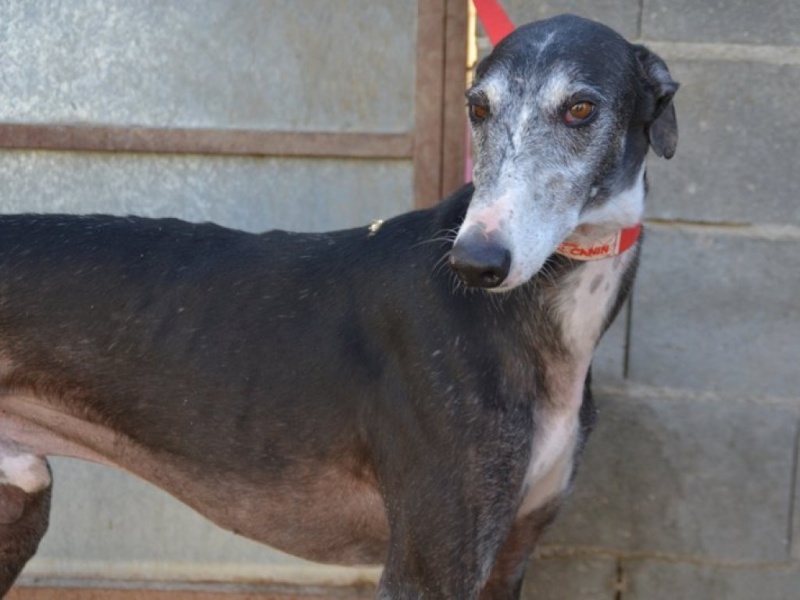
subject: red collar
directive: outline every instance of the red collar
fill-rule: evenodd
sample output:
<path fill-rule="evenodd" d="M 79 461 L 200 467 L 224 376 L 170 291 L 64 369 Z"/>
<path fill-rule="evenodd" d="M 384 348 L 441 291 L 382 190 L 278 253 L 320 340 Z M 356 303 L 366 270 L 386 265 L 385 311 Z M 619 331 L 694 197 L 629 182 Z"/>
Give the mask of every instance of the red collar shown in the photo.
<path fill-rule="evenodd" d="M 583 261 L 597 260 L 615 256 L 623 253 L 632 247 L 640 237 L 641 223 L 632 227 L 619 230 L 613 233 L 598 237 L 591 236 L 588 231 L 584 230 L 580 227 L 568 238 L 557 247 L 556 253 L 574 260 Z"/>

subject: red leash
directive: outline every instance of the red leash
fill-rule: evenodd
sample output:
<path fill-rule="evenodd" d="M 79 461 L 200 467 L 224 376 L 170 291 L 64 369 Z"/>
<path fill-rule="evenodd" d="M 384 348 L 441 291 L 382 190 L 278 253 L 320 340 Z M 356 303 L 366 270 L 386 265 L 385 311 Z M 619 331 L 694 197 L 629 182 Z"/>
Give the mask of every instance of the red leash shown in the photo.
<path fill-rule="evenodd" d="M 477 14 L 492 44 L 496 45 L 505 37 L 516 28 L 513 23 L 498 0 L 472 0 Z"/>
<path fill-rule="evenodd" d="M 476 13 L 488 36 L 492 45 L 496 45 L 505 37 L 514 30 L 515 26 L 498 0 L 472 0 Z M 468 124 L 465 128 L 465 140 L 466 146 L 464 166 L 464 183 L 471 182 L 473 168 L 471 138 Z"/>

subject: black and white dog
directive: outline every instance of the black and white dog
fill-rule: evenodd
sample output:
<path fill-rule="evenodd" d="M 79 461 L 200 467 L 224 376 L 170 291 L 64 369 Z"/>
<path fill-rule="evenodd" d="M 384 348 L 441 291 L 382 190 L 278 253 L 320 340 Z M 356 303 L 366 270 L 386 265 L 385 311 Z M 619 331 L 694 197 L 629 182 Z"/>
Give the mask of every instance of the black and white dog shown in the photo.
<path fill-rule="evenodd" d="M 517 598 L 527 561 L 543 528 L 552 520 L 572 480 L 577 458 L 595 415 L 587 383 L 592 352 L 629 290 L 637 264 L 648 148 L 669 159 L 676 148 L 677 128 L 671 100 L 677 88 L 661 59 L 599 24 L 569 15 L 519 27 L 482 64 L 467 97 L 477 150 L 473 182 L 433 209 L 409 213 L 368 227 L 323 234 L 245 233 L 208 224 L 102 216 L 7 216 L 0 218 L 0 593 L 8 590 L 46 531 L 51 484 L 46 455 L 72 456 L 121 468 L 163 488 L 224 528 L 299 556 L 329 563 L 385 563 L 378 596 L 387 599 Z"/>

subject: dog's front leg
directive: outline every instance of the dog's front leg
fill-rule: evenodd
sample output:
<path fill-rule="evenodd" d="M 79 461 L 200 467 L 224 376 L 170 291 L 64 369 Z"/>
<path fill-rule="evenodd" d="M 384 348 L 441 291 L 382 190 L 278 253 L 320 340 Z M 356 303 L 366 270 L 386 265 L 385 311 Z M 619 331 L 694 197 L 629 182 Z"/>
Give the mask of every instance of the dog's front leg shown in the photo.
<path fill-rule="evenodd" d="M 496 407 L 483 409 L 462 421 L 453 415 L 455 422 L 443 423 L 432 416 L 429 422 L 407 429 L 398 425 L 403 419 L 397 418 L 392 436 L 386 438 L 378 457 L 378 473 L 390 526 L 389 550 L 378 594 L 379 599 L 476 600 L 491 571 L 498 552 L 508 534 L 517 511 L 530 445 L 530 417 L 528 407 L 506 407 L 498 412 Z"/>
<path fill-rule="evenodd" d="M 495 557 L 498 542 L 505 530 L 502 522 L 480 523 L 475 518 L 477 513 L 482 511 L 477 507 L 467 507 L 462 500 L 452 495 L 418 499 L 427 506 L 406 507 L 391 517 L 391 535 L 389 551 L 378 595 L 379 600 L 436 600 L 455 599 L 476 600 Z"/>
<path fill-rule="evenodd" d="M 488 581 L 480 594 L 480 600 L 518 600 L 521 596 L 523 578 L 535 547 L 541 535 L 556 516 L 561 504 L 560 499 L 555 499 L 515 522 L 498 555 Z"/>

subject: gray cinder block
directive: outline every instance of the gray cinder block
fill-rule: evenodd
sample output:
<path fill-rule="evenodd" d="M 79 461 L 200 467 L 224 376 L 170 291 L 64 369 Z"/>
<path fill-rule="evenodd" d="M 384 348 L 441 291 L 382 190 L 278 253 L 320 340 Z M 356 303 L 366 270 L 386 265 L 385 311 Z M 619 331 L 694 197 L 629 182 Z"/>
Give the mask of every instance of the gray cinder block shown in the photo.
<path fill-rule="evenodd" d="M 789 239 L 752 238 L 730 231 L 701 228 L 659 228 L 648 231 L 634 298 L 629 356 L 629 377 L 634 381 L 652 385 L 703 390 L 729 391 L 739 395 L 765 395 L 795 397 L 800 386 L 800 369 L 798 365 L 798 341 L 800 337 L 800 283 L 797 266 L 800 241 Z"/>
<path fill-rule="evenodd" d="M 786 98 L 793 98 L 800 87 L 800 67 L 741 62 L 669 61 L 672 73 L 682 86 L 675 99 L 679 124 L 680 138 L 675 158 L 670 161 L 651 159 L 648 166 L 652 185 L 646 213 L 652 217 L 686 220 L 756 223 L 800 223 L 800 177 L 795 176 L 800 155 L 796 133 L 800 127 L 800 111 L 786 110 Z M 754 3 L 754 9 L 764 10 Z"/>
<path fill-rule="evenodd" d="M 800 421 L 798 421 L 797 428 L 797 436 L 795 442 L 795 453 L 796 451 L 795 464 L 793 502 L 791 530 L 791 538 L 792 544 L 791 551 L 791 555 L 794 560 L 800 561 Z"/>
<path fill-rule="evenodd" d="M 637 560 L 623 563 L 628 585 L 623 597 L 627 600 L 673 600 L 677 599 L 728 600 L 796 600 L 800 595 L 800 570 L 799 566 L 777 565 L 759 568 L 755 566 L 728 567 L 696 564 L 660 562 L 648 560 Z"/>
<path fill-rule="evenodd" d="M 793 404 L 764 406 L 760 403 L 733 399 L 708 400 L 662 395 L 635 398 L 644 390 L 633 388 L 627 398 L 622 392 L 616 397 L 602 393 L 598 395 L 599 419 L 597 429 L 589 440 L 576 480 L 573 496 L 543 543 L 617 551 L 757 562 L 786 560 L 788 556 L 788 532 L 795 433 L 800 406 Z"/>
<path fill-rule="evenodd" d="M 563 600 L 567 599 L 594 600 L 614 600 L 617 574 L 616 560 L 608 557 L 602 558 L 545 557 L 534 559 L 529 567 L 523 586 L 522 600 Z"/>
<path fill-rule="evenodd" d="M 713 2 L 699 2 L 695 0 L 649 0 L 643 4 L 642 26 L 644 38 L 657 40 L 788 45 L 800 44 L 800 4 L 794 1 L 778 0 L 762 0 L 756 3 L 744 0 L 724 0 Z"/>
<path fill-rule="evenodd" d="M 589 2 L 582 0 L 549 0 L 533 2 L 529 0 L 504 0 L 503 5 L 516 25 L 520 25 L 532 21 L 557 15 L 566 12 L 601 21 L 616 30 L 622 35 L 630 39 L 637 38 L 638 32 L 639 0 L 596 0 Z"/>

